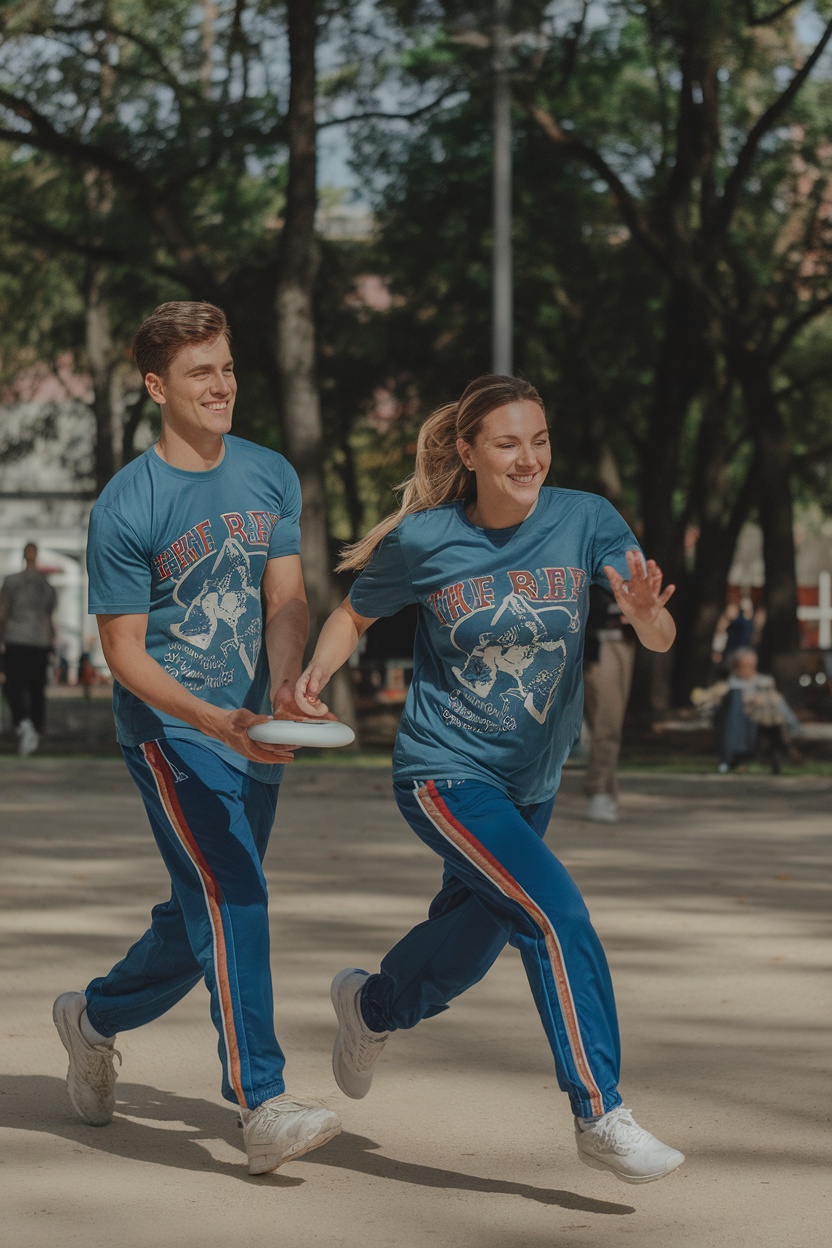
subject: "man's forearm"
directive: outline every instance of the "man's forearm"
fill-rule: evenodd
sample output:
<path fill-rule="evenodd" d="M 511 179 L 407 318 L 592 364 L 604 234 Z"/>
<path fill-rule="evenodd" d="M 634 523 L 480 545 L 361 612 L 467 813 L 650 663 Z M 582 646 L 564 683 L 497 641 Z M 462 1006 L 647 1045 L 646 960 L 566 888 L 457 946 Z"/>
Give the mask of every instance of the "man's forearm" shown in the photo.
<path fill-rule="evenodd" d="M 105 654 L 111 673 L 120 684 L 150 706 L 185 722 L 209 736 L 217 737 L 222 711 L 192 694 L 162 668 L 159 663 L 147 654 L 143 647 L 125 646 Z"/>
<path fill-rule="evenodd" d="M 303 667 L 303 656 L 309 633 L 309 613 L 306 601 L 300 598 L 292 598 L 267 616 L 265 623 L 265 642 L 270 674 L 271 702 L 274 706 L 276 696 L 281 689 L 289 689 L 293 692 Z"/>

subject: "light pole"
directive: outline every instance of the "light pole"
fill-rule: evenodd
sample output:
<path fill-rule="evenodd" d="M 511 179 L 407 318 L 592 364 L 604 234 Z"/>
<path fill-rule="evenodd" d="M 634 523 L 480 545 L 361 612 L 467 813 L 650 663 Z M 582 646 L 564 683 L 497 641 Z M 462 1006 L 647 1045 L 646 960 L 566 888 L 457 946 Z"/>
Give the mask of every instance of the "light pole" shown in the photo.
<path fill-rule="evenodd" d="M 493 96 L 493 161 L 492 184 L 493 206 L 492 309 L 492 371 L 498 374 L 511 375 L 513 371 L 513 296 L 511 94 L 509 76 L 511 38 L 508 24 L 510 15 L 511 0 L 495 0 L 493 37 L 491 43 L 493 58 L 494 85 Z"/>
<path fill-rule="evenodd" d="M 513 284 L 512 261 L 512 177 L 510 64 L 512 47 L 515 41 L 510 32 L 511 0 L 494 0 L 492 33 L 491 38 L 476 28 L 474 17 L 464 17 L 447 33 L 451 42 L 490 50 L 492 55 L 493 91 L 492 178 L 492 219 L 493 241 L 492 270 L 492 372 L 511 376 L 513 369 Z"/>

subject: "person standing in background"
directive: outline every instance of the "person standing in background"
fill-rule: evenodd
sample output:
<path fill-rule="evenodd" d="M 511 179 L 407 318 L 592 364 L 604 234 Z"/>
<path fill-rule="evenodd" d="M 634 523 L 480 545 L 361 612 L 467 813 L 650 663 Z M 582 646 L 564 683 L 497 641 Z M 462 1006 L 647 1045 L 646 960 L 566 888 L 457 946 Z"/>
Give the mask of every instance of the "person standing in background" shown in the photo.
<path fill-rule="evenodd" d="M 596 822 L 614 823 L 618 821 L 618 792 L 616 772 L 620 750 L 624 720 L 631 689 L 635 657 L 635 636 L 615 600 L 601 586 L 593 585 L 590 589 L 590 601 L 584 657 L 585 716 L 591 731 L 589 763 L 585 783 L 587 799 L 586 818 Z"/>
<path fill-rule="evenodd" d="M 729 676 L 733 668 L 732 658 L 736 652 L 743 649 L 755 649 L 759 644 L 766 618 L 765 610 L 756 608 L 748 592 L 744 591 L 738 603 L 728 603 L 717 623 L 712 646 L 712 660 L 720 676 Z"/>
<path fill-rule="evenodd" d="M 6 577 L 0 590 L 0 639 L 4 644 L 5 692 L 18 740 L 18 751 L 21 756 L 28 756 L 37 750 L 45 725 L 47 668 L 54 641 L 53 615 L 57 601 L 55 591 L 36 566 L 38 547 L 29 542 L 24 549 L 24 570 Z"/>

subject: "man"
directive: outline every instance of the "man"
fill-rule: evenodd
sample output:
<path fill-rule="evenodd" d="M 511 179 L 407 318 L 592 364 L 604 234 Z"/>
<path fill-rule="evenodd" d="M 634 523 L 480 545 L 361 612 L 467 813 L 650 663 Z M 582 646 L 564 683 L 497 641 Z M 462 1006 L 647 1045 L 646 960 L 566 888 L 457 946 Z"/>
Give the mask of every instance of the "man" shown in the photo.
<path fill-rule="evenodd" d="M 256 744 L 246 732 L 270 708 L 283 717 L 298 715 L 293 692 L 308 631 L 308 614 L 299 557 L 300 492 L 296 475 L 282 456 L 229 435 L 237 387 L 225 314 L 208 303 L 174 302 L 158 307 L 137 331 L 133 353 L 150 396 L 160 406 L 162 426 L 158 443 L 112 478 L 92 511 L 89 535 L 90 612 L 97 615 L 104 654 L 114 677 L 114 713 L 125 760 L 143 798 L 157 843 L 172 880 L 172 898 L 154 909 L 150 928 L 105 977 L 92 980 L 85 993 L 65 993 L 56 1000 L 52 1016 L 69 1055 L 68 1090 L 76 1110 L 92 1125 L 108 1124 L 114 1111 L 114 1036 L 162 1015 L 204 977 L 219 1038 L 223 1096 L 239 1106 L 251 1174 L 263 1173 L 328 1141 L 341 1129 L 337 1114 L 287 1096 L 283 1080 L 284 1057 L 274 1033 L 266 886 L 261 864 L 271 829 L 283 764 L 293 760 L 291 747 Z"/>
<path fill-rule="evenodd" d="M 586 818 L 594 822 L 613 823 L 618 822 L 618 797 L 617 768 L 625 716 L 632 684 L 636 650 L 635 633 L 623 617 L 619 606 L 602 587 L 593 585 L 590 589 L 590 602 L 584 656 L 585 717 L 591 729 L 590 754 L 584 787 L 587 797 Z"/>
<path fill-rule="evenodd" d="M 56 592 L 36 566 L 38 547 L 29 542 L 24 549 L 24 571 L 6 577 L 0 590 L 0 640 L 4 640 L 5 694 L 10 707 L 20 755 L 27 756 L 37 750 L 45 725 L 45 692 L 48 662 L 54 641 L 53 613 L 56 605 Z"/>

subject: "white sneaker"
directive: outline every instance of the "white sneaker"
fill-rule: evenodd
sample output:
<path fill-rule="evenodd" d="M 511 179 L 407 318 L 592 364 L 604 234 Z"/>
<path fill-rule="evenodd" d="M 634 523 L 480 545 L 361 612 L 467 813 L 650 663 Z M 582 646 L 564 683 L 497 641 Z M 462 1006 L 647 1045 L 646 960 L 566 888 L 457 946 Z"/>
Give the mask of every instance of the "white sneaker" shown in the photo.
<path fill-rule="evenodd" d="M 635 1122 L 629 1109 L 620 1107 L 602 1116 L 596 1123 L 584 1129 L 576 1119 L 575 1128 L 579 1158 L 590 1167 L 611 1172 L 622 1181 L 630 1183 L 644 1183 L 660 1179 L 680 1166 L 686 1158 L 682 1152 L 665 1145 Z"/>
<path fill-rule="evenodd" d="M 586 818 L 591 821 L 607 823 L 616 823 L 618 819 L 618 809 L 616 801 L 611 795 L 604 793 L 599 793 L 591 796 L 587 804 L 586 813 Z"/>
<path fill-rule="evenodd" d="M 18 742 L 18 752 L 20 756 L 26 756 L 30 755 L 36 751 L 38 747 L 40 739 L 39 735 L 30 719 L 24 719 L 17 728 Z"/>
<path fill-rule="evenodd" d="M 85 994 L 76 992 L 67 992 L 58 997 L 53 1006 L 53 1019 L 61 1040 L 69 1055 L 69 1064 L 66 1081 L 71 1102 L 78 1113 L 89 1125 L 102 1126 L 109 1124 L 114 1114 L 116 1073 L 114 1060 L 117 1056 L 121 1065 L 121 1055 L 114 1047 L 113 1042 L 91 1045 L 80 1030 L 80 1020 L 87 1007 Z"/>
<path fill-rule="evenodd" d="M 325 1144 L 342 1130 L 340 1118 L 334 1111 L 293 1098 L 286 1093 L 268 1100 L 252 1110 L 242 1108 L 240 1113 L 248 1159 L 248 1173 L 257 1175 L 273 1171 L 285 1161 L 299 1157 Z"/>
<path fill-rule="evenodd" d="M 348 967 L 336 975 L 331 984 L 331 999 L 340 1025 L 334 1045 L 332 1063 L 335 1080 L 343 1093 L 356 1100 L 365 1097 L 372 1083 L 374 1065 L 388 1038 L 388 1032 L 374 1032 L 366 1025 L 359 1004 L 360 991 L 369 975 L 366 971 Z"/>

